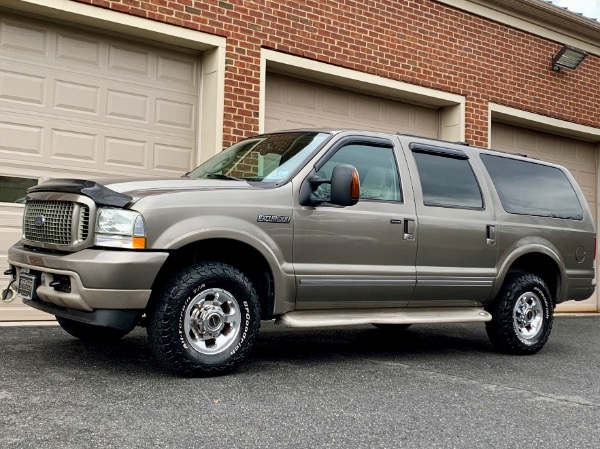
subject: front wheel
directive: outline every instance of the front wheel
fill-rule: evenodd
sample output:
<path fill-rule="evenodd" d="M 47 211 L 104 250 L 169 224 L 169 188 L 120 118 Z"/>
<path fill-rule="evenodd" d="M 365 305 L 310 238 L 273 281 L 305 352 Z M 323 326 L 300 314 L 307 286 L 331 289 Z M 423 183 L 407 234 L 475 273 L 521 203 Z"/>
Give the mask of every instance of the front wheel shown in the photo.
<path fill-rule="evenodd" d="M 508 275 L 496 300 L 488 309 L 492 316 L 492 320 L 486 323 L 486 330 L 493 345 L 501 352 L 520 355 L 534 354 L 543 348 L 549 337 L 553 323 L 553 310 L 550 293 L 544 281 L 538 276 L 527 273 L 516 273 Z"/>
<path fill-rule="evenodd" d="M 221 374 L 231 371 L 244 359 L 250 350 L 257 336 L 260 323 L 260 306 L 255 288 L 246 276 L 236 268 L 220 262 L 198 262 L 176 273 L 150 308 L 148 312 L 149 319 L 148 334 L 151 347 L 158 361 L 166 368 L 172 372 L 189 377 Z"/>

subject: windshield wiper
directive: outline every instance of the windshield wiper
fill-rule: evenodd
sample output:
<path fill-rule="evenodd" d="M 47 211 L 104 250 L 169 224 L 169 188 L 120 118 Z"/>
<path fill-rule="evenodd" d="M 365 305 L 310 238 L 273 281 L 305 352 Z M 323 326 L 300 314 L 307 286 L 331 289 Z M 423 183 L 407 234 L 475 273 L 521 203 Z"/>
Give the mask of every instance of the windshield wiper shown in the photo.
<path fill-rule="evenodd" d="M 217 173 L 207 173 L 205 176 L 208 178 L 221 179 L 232 180 L 241 181 L 245 181 L 244 179 L 235 177 L 228 175 Z"/>

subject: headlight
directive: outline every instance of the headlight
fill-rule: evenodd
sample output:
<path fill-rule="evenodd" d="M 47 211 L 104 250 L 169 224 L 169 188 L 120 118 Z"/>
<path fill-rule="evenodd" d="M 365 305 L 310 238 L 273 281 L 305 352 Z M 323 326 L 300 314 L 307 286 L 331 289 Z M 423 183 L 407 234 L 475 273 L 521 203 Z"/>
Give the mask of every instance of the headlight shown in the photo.
<path fill-rule="evenodd" d="M 146 245 L 146 236 L 145 223 L 141 214 L 135 211 L 111 208 L 99 208 L 96 222 L 95 245 L 123 248 L 145 249 Z"/>

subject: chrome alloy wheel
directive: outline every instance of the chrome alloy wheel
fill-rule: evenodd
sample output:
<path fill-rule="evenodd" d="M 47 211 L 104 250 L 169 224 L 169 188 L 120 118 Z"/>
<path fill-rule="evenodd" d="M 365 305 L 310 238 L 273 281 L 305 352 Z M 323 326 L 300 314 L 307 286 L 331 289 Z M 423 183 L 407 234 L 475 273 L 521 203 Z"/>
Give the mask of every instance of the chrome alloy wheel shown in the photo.
<path fill-rule="evenodd" d="M 524 292 L 517 300 L 513 310 L 513 321 L 519 338 L 526 343 L 528 343 L 539 335 L 542 330 L 544 321 L 544 312 L 541 300 L 538 295 L 532 292 Z"/>
<path fill-rule="evenodd" d="M 183 323 L 186 342 L 193 348 L 203 354 L 210 355 L 219 354 L 231 346 L 240 332 L 241 324 L 241 313 L 238 303 L 232 294 L 222 289 L 212 288 L 203 291 L 193 298 L 186 309 Z"/>

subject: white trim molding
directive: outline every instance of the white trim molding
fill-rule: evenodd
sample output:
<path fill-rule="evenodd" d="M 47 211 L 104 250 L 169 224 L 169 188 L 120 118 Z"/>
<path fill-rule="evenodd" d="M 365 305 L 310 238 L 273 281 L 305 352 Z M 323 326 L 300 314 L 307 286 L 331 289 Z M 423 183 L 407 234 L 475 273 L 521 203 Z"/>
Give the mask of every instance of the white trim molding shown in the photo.
<path fill-rule="evenodd" d="M 435 0 L 451 7 L 498 22 L 534 35 L 564 44 L 571 45 L 600 56 L 600 25 L 593 20 L 582 17 L 541 0 Z"/>
<path fill-rule="evenodd" d="M 495 121 L 517 125 L 551 133 L 579 139 L 591 142 L 600 142 L 600 128 L 592 127 L 554 118 L 517 109 L 490 102 L 488 106 L 489 111 L 488 118 L 488 147 L 491 146 L 492 123 Z"/>
<path fill-rule="evenodd" d="M 1 10 L 18 15 L 26 14 L 33 17 L 69 25 L 92 28 L 105 32 L 119 33 L 125 37 L 131 37 L 155 43 L 159 45 L 170 45 L 184 48 L 197 52 L 201 60 L 201 79 L 199 97 L 199 117 L 197 125 L 197 161 L 202 162 L 222 150 L 223 142 L 223 133 L 226 38 L 147 19 L 69 0 L 1 0 Z"/>
<path fill-rule="evenodd" d="M 453 141 L 465 141 L 465 96 L 450 93 L 403 82 L 296 56 L 267 49 L 261 49 L 261 57 L 259 128 L 260 132 L 264 132 L 266 100 L 265 96 L 266 78 L 267 72 L 274 72 L 299 78 L 323 83 L 398 100 L 440 108 L 440 138 Z"/>

